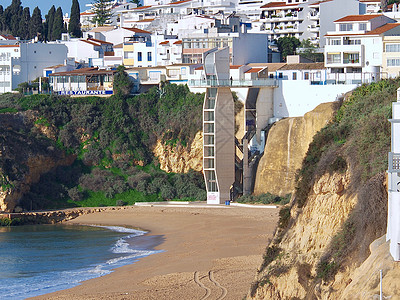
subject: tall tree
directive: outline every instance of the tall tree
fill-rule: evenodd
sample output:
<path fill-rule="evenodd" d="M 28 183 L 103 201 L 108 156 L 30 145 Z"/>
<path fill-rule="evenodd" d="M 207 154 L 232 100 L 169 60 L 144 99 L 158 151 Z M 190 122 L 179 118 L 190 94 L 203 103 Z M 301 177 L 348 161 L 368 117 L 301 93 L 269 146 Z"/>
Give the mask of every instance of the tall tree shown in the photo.
<path fill-rule="evenodd" d="M 133 87 L 133 83 L 129 76 L 125 71 L 125 66 L 121 65 L 117 67 L 117 72 L 114 74 L 113 87 L 114 94 L 117 98 L 122 99 L 130 95 L 131 91 Z"/>
<path fill-rule="evenodd" d="M 300 46 L 301 43 L 300 40 L 295 37 L 281 37 L 276 41 L 278 49 L 281 54 L 282 59 L 285 61 L 287 56 L 296 54 L 296 48 Z"/>
<path fill-rule="evenodd" d="M 30 34 L 30 38 L 40 37 L 39 38 L 39 40 L 41 40 L 45 37 L 42 36 L 43 32 L 42 18 L 40 9 L 37 7 L 35 7 L 32 14 L 30 22 L 29 30 Z"/>
<path fill-rule="evenodd" d="M 61 35 L 64 31 L 65 32 L 64 26 L 63 15 L 61 7 L 58 7 L 55 14 L 53 24 L 51 35 L 51 40 L 54 40 L 61 39 Z"/>
<path fill-rule="evenodd" d="M 22 13 L 23 9 L 21 5 L 21 1 L 19 0 L 12 0 L 12 1 L 11 5 L 6 8 L 4 13 L 5 15 L 5 23 L 7 27 L 7 31 L 16 36 L 18 35 L 18 31 L 20 20 Z"/>
<path fill-rule="evenodd" d="M 113 15 L 112 12 L 112 2 L 108 0 L 95 0 L 92 4 L 92 9 L 95 15 L 93 19 L 92 18 L 92 23 L 99 25 L 97 26 L 102 26 L 106 24 L 110 23 L 110 20 Z"/>
<path fill-rule="evenodd" d="M 54 5 L 53 5 L 48 12 L 48 13 L 45 17 L 46 21 L 44 25 L 44 27 L 45 39 L 49 41 L 50 40 L 52 40 L 52 32 L 54 20 L 56 10 Z"/>
<path fill-rule="evenodd" d="M 29 7 L 25 7 L 23 10 L 22 16 L 21 16 L 18 29 L 18 34 L 17 34 L 22 40 L 26 40 L 30 38 L 30 33 L 29 29 L 31 16 L 30 15 L 30 11 Z"/>
<path fill-rule="evenodd" d="M 78 0 L 73 0 L 72 2 L 70 19 L 68 29 L 68 31 L 72 37 L 80 38 L 82 35 L 80 20 L 80 8 Z"/>
<path fill-rule="evenodd" d="M 4 10 L 2 5 L 0 5 L 0 31 L 1 33 L 4 29 L 5 30 L 3 23 L 4 25 L 3 17 L 4 19 Z"/>

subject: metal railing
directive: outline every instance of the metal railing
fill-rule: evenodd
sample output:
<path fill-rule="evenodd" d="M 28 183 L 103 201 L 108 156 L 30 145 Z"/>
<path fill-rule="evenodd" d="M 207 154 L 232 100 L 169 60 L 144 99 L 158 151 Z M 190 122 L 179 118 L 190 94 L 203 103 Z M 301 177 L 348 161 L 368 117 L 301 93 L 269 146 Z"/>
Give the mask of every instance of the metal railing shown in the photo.
<path fill-rule="evenodd" d="M 389 172 L 400 172 L 400 153 L 397 153 L 389 152 L 388 157 L 388 161 L 389 167 L 388 165 Z"/>
<path fill-rule="evenodd" d="M 278 83 L 276 79 L 268 79 L 246 80 L 193 80 L 193 79 L 188 81 L 188 85 L 194 87 L 251 87 L 255 86 L 264 87 L 277 87 Z"/>

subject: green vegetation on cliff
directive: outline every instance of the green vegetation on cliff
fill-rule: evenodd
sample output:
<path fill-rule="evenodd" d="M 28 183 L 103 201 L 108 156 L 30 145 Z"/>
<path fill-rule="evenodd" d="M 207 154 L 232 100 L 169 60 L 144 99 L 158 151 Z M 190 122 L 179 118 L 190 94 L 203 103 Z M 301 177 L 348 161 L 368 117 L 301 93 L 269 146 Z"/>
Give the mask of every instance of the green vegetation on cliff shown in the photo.
<path fill-rule="evenodd" d="M 278 229 L 274 239 L 265 254 L 265 261 L 258 272 L 263 274 L 252 286 L 251 293 L 253 297 L 259 287 L 271 282 L 271 277 L 278 277 L 287 272 L 291 267 L 296 268 L 300 277 L 308 279 L 301 285 L 311 287 L 307 291 L 310 295 L 314 295 L 314 287 L 322 281 L 329 282 L 333 280 L 338 271 L 343 271 L 346 266 L 353 266 L 362 262 L 369 254 L 368 245 L 386 232 L 387 193 L 384 185 L 385 173 L 387 166 L 387 154 L 390 150 L 390 133 L 391 103 L 396 100 L 396 91 L 400 84 L 400 77 L 360 86 L 344 98 L 333 121 L 316 134 L 303 161 L 302 167 L 298 172 L 295 192 L 292 203 L 281 210 Z M 279 260 L 280 254 L 284 255 L 284 244 L 283 239 L 288 231 L 296 225 L 299 215 L 306 206 L 309 198 L 314 193 L 313 186 L 326 173 L 344 173 L 349 172 L 351 181 L 346 191 L 341 191 L 348 194 L 357 195 L 357 203 L 347 219 L 332 240 L 326 249 L 321 249 L 322 256 L 315 264 L 315 277 L 311 271 L 302 272 L 302 266 L 281 266 Z M 307 213 L 312 215 L 312 208 L 307 207 Z M 324 227 L 315 229 L 323 231 Z"/>
<path fill-rule="evenodd" d="M 21 136 L 20 140 L 0 156 L 0 166 L 4 185 L 17 183 L 27 171 L 23 161 L 15 161 L 9 153 L 26 151 L 23 146 L 29 139 L 29 148 L 40 144 L 45 151 L 51 146 L 57 153 L 62 152 L 77 157 L 73 165 L 57 168 L 42 176 L 40 182 L 31 186 L 30 191 L 24 195 L 20 202 L 24 209 L 58 208 L 68 206 L 91 206 L 125 204 L 131 204 L 137 201 L 158 201 L 164 199 L 196 199 L 201 200 L 205 198 L 205 189 L 201 174 L 196 172 L 185 174 L 167 174 L 158 168 L 158 162 L 151 150 L 160 138 L 164 143 L 180 144 L 189 147 L 195 135 L 201 128 L 202 94 L 192 94 L 186 86 L 167 84 L 160 88 L 152 88 L 147 93 L 128 98 L 122 95 L 105 98 L 95 97 L 74 98 L 54 95 L 41 95 L 25 96 L 6 94 L 0 96 L 0 120 L 19 119 L 18 126 L 3 128 L 1 134 L 2 144 L 7 144 L 9 140 Z M 27 112 L 34 115 L 34 122 L 31 124 L 25 120 Z M 12 124 L 13 120 L 3 122 Z"/>

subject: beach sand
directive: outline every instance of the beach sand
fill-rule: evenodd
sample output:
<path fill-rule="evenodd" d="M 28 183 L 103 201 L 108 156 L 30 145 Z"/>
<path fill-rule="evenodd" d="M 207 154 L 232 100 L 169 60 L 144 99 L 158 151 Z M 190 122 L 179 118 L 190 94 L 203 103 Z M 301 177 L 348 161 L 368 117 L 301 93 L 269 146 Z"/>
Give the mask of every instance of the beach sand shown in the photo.
<path fill-rule="evenodd" d="M 118 268 L 108 275 L 82 282 L 79 286 L 33 298 L 37 299 L 158 299 L 202 299 L 206 296 L 208 300 L 219 299 L 243 299 L 248 292 L 257 270 L 262 261 L 262 257 L 269 239 L 271 239 L 277 223 L 279 208 L 252 208 L 221 206 L 213 208 L 189 207 L 154 207 L 132 207 L 122 210 L 110 210 L 81 216 L 67 223 L 81 224 L 114 225 L 138 228 L 149 231 L 147 237 L 138 241 L 144 246 L 155 245 L 155 249 L 164 251 L 140 259 L 135 263 Z"/>

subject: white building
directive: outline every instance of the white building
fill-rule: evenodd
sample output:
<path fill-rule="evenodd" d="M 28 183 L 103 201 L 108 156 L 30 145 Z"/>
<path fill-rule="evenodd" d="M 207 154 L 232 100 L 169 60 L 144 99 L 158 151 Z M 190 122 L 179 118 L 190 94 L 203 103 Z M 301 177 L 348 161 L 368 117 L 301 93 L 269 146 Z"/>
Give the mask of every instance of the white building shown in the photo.
<path fill-rule="evenodd" d="M 334 30 L 333 21 L 350 14 L 361 14 L 365 12 L 365 5 L 360 4 L 358 0 L 334 0 L 314 2 L 308 1 L 296 1 L 288 0 L 285 2 L 270 2 L 262 6 L 260 20 L 263 23 L 261 29 L 270 35 L 270 40 L 276 39 L 287 36 L 293 36 L 299 38 L 300 40 L 309 39 L 315 44 L 322 46 L 326 43 L 322 38 L 328 31 Z"/>
<path fill-rule="evenodd" d="M 52 65 L 64 64 L 67 59 L 67 47 L 61 44 L 29 43 L 15 42 L 14 44 L 0 45 L 0 93 L 10 92 L 14 89 L 18 87 L 18 84 L 31 81 L 43 75 L 43 69 Z"/>
<path fill-rule="evenodd" d="M 390 36 L 400 36 L 400 24 L 394 23 L 396 21 L 383 15 L 351 15 L 335 21 L 336 31 L 326 34 L 327 44 L 325 47 L 325 66 L 327 67 L 330 78 L 328 80 L 336 82 L 347 82 L 357 84 L 377 80 L 382 77 L 382 66 L 383 37 L 387 35 Z"/>
<path fill-rule="evenodd" d="M 389 153 L 388 166 L 388 215 L 386 239 L 388 242 L 390 239 L 390 253 L 395 261 L 400 261 L 400 220 L 399 216 L 400 210 L 400 137 L 400 88 L 397 91 L 397 102 L 392 104 L 392 109 L 393 119 L 389 120 L 391 123 L 391 152 Z"/>
<path fill-rule="evenodd" d="M 84 64 L 88 66 L 99 65 L 104 65 L 103 60 L 105 57 L 110 56 L 110 57 L 114 56 L 113 47 L 112 43 L 97 39 L 93 38 L 81 39 L 73 39 L 57 41 L 56 43 L 65 45 L 68 49 L 68 57 L 72 57 L 79 62 Z M 122 61 L 118 61 L 119 65 Z"/>

